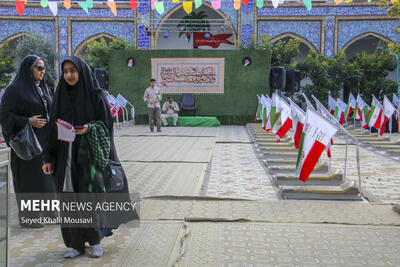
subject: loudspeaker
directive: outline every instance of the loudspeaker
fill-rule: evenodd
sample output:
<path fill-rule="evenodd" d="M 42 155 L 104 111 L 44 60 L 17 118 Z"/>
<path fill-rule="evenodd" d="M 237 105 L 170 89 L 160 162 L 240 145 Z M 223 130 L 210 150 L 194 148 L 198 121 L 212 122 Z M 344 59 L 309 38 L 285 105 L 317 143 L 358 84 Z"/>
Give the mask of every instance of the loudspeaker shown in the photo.
<path fill-rule="evenodd" d="M 285 91 L 288 92 L 299 92 L 300 90 L 300 71 L 296 70 L 287 70 L 286 73 L 286 82 Z"/>
<path fill-rule="evenodd" d="M 106 88 L 107 78 L 106 70 L 105 69 L 101 69 L 97 68 L 95 70 L 95 76 L 99 84 L 100 88 L 104 89 Z"/>
<path fill-rule="evenodd" d="M 286 76 L 286 72 L 284 67 L 278 66 L 273 66 L 271 67 L 270 76 L 270 85 L 271 89 L 278 90 L 282 90 L 285 88 Z"/>

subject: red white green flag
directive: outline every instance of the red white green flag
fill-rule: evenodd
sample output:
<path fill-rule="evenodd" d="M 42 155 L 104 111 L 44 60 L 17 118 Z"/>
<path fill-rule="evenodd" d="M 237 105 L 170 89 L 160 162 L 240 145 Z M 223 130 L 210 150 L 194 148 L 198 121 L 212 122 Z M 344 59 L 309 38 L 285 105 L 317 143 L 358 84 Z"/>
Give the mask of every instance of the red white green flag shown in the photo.
<path fill-rule="evenodd" d="M 263 95 L 261 97 L 261 103 L 263 107 L 262 112 L 262 128 L 265 130 L 267 130 L 269 118 L 269 115 L 271 107 L 271 100 L 268 96 L 268 98 Z"/>
<path fill-rule="evenodd" d="M 374 95 L 372 95 L 373 99 L 372 100 L 371 106 L 371 110 L 368 123 L 369 123 L 369 126 L 374 128 L 376 129 L 380 129 L 381 125 L 381 121 L 382 117 L 383 107 L 381 103 L 379 101 Z"/>
<path fill-rule="evenodd" d="M 380 129 L 380 136 L 382 136 L 386 129 L 386 124 L 393 115 L 396 110 L 395 108 L 387 96 L 385 94 L 383 104 L 383 117 Z"/>
<path fill-rule="evenodd" d="M 346 121 L 349 121 L 349 117 L 350 115 L 356 107 L 356 100 L 354 96 L 353 96 L 351 92 L 349 95 L 349 98 L 344 115 L 345 115 Z"/>
<path fill-rule="evenodd" d="M 269 120 L 267 125 L 266 130 L 269 131 L 273 128 L 280 114 L 279 113 L 279 108 L 280 98 L 278 94 L 274 93 L 273 92 L 272 99 L 271 108 L 269 114 Z"/>
<path fill-rule="evenodd" d="M 368 126 L 367 118 L 369 117 L 370 108 L 365 102 L 360 95 L 357 96 L 356 105 L 356 110 L 353 115 L 353 117 L 361 121 L 362 125 L 363 128 L 367 128 Z"/>
<path fill-rule="evenodd" d="M 333 115 L 337 120 L 341 125 L 344 121 L 345 117 L 345 111 L 347 107 L 346 103 L 344 103 L 339 97 L 336 101 L 337 105 L 336 106 L 335 111 Z"/>
<path fill-rule="evenodd" d="M 302 134 L 300 146 L 298 155 L 296 173 L 300 180 L 304 182 L 307 180 L 327 145 L 331 142 L 332 137 L 334 136 L 338 129 L 336 125 L 331 122 L 319 113 L 313 109 L 307 108 L 305 123 Z"/>
<path fill-rule="evenodd" d="M 280 114 L 273 128 L 273 132 L 277 135 L 276 137 L 277 142 L 280 142 L 280 138 L 281 138 L 287 134 L 287 133 L 292 127 L 291 109 L 287 102 L 280 98 L 278 114 Z"/>
<path fill-rule="evenodd" d="M 258 100 L 258 105 L 256 115 L 255 114 L 254 122 L 258 122 L 257 121 L 262 119 L 261 115 L 262 113 L 262 109 L 261 98 L 258 94 L 257 96 Z"/>
<path fill-rule="evenodd" d="M 330 113 L 333 115 L 335 111 L 337 104 L 335 99 L 329 95 L 328 98 L 328 104 Z"/>
<path fill-rule="evenodd" d="M 294 132 L 293 139 L 294 137 L 294 142 L 296 149 L 299 149 L 300 145 L 301 137 L 304 125 L 305 117 L 305 112 L 296 104 L 292 101 L 290 101 L 291 114 L 292 120 L 292 127 Z"/>

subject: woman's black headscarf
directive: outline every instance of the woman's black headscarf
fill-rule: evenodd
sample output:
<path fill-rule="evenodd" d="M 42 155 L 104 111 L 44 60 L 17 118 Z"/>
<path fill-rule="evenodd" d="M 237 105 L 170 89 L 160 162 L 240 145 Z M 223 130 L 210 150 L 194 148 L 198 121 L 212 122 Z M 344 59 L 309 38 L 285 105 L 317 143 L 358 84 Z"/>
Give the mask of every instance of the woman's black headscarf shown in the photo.
<path fill-rule="evenodd" d="M 52 120 L 63 119 L 75 125 L 82 125 L 87 123 L 96 118 L 97 111 L 97 107 L 96 103 L 98 102 L 99 96 L 103 90 L 100 88 L 92 70 L 87 63 L 80 58 L 75 56 L 65 58 L 61 65 L 63 71 L 63 67 L 66 62 L 70 62 L 74 64 L 77 69 L 79 77 L 76 85 L 71 86 L 67 83 L 62 74 L 56 90 L 52 114 Z"/>

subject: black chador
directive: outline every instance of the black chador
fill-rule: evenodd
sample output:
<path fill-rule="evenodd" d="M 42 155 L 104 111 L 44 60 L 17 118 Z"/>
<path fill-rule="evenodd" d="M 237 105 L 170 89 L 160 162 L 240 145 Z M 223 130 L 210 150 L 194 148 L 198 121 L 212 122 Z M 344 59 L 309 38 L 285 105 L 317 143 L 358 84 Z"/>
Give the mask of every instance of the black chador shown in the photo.
<path fill-rule="evenodd" d="M 10 138 L 16 135 L 26 124 L 33 115 L 41 115 L 41 119 L 47 119 L 52 105 L 52 101 L 53 93 L 46 85 L 43 80 L 39 83 L 35 83 L 32 73 L 33 67 L 41 58 L 32 55 L 24 58 L 16 75 L 12 83 L 6 89 L 1 101 L 0 110 L 0 120 L 4 137 L 8 144 Z M 31 160 L 21 160 L 11 149 L 11 166 L 15 191 L 17 193 L 47 193 L 55 191 L 53 179 L 51 175 L 45 175 L 42 170 L 42 155 L 36 157 Z M 42 147 L 45 149 L 48 139 L 49 124 L 47 123 L 43 128 L 33 128 Z"/>
<path fill-rule="evenodd" d="M 51 162 L 54 171 L 54 175 L 58 192 L 64 192 L 89 193 L 88 187 L 90 178 L 85 169 L 86 167 L 78 156 L 80 144 L 83 137 L 77 134 L 73 143 L 69 143 L 57 140 L 57 130 L 56 123 L 57 119 L 61 119 L 70 123 L 76 126 L 82 126 L 93 121 L 102 121 L 107 127 L 109 132 L 111 149 L 110 154 L 110 160 L 119 161 L 117 155 L 113 138 L 113 119 L 108 104 L 104 90 L 100 89 L 97 81 L 91 68 L 81 59 L 73 56 L 68 58 L 63 61 L 62 66 L 68 61 L 74 64 L 78 72 L 79 78 L 76 85 L 71 86 L 67 83 L 62 74 L 57 87 L 50 120 L 51 127 L 48 147 L 45 156 L 45 162 Z M 103 228 L 62 228 L 62 233 L 64 241 L 67 247 L 71 247 L 82 253 L 84 252 L 84 244 L 89 241 L 90 245 L 97 245 L 103 237 L 111 234 L 111 229 Z M 70 177 L 72 186 L 72 190 L 66 190 L 66 185 L 65 181 L 66 177 Z M 127 183 L 125 180 L 126 188 L 120 192 L 129 199 Z M 130 216 L 121 219 L 121 223 L 126 222 L 134 218 L 135 213 Z"/>

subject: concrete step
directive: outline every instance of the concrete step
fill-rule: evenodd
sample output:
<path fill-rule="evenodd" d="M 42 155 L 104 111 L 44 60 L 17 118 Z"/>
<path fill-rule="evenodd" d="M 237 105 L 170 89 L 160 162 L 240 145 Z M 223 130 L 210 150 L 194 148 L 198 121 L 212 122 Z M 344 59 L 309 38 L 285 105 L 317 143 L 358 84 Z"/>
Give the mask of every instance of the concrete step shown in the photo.
<path fill-rule="evenodd" d="M 392 145 L 390 146 L 400 145 L 400 141 L 382 141 L 378 140 L 370 141 L 366 142 L 362 140 L 360 140 L 363 144 L 367 145 L 376 146 L 378 147 L 382 145 L 383 146 Z"/>
<path fill-rule="evenodd" d="M 280 172 L 276 173 L 273 175 L 276 180 L 277 184 L 282 186 L 287 185 L 305 186 L 303 185 L 312 186 L 340 186 L 343 182 L 343 175 L 337 171 L 329 173 L 312 173 L 305 183 L 298 179 L 294 172 L 290 173 L 286 173 Z"/>
<path fill-rule="evenodd" d="M 297 160 L 298 159 L 277 159 L 272 158 L 268 159 L 265 159 L 263 160 L 265 165 L 267 166 L 274 165 L 274 166 L 281 165 L 289 165 L 289 164 L 293 166 L 293 165 L 296 166 Z"/>
<path fill-rule="evenodd" d="M 261 151 L 261 152 L 267 160 L 272 159 L 286 159 L 297 160 L 298 154 L 297 152 L 283 152 L 265 151 Z"/>
<path fill-rule="evenodd" d="M 308 185 L 302 186 L 290 185 L 286 185 L 280 186 L 280 189 L 284 198 L 287 199 L 297 199 L 320 200 L 342 200 L 359 201 L 363 200 L 358 196 L 358 189 L 355 185 L 354 181 L 345 181 L 342 185 L 338 186 L 322 186 Z"/>
<path fill-rule="evenodd" d="M 257 144 L 256 147 L 263 151 L 269 152 L 267 151 L 285 152 L 297 152 L 298 150 L 294 147 L 285 145 L 283 146 L 271 146 L 268 144 Z"/>
<path fill-rule="evenodd" d="M 256 144 L 265 146 L 278 147 L 294 147 L 294 143 L 292 141 L 286 142 L 282 142 L 278 143 L 275 141 L 268 141 L 260 140 L 262 141 L 255 140 Z"/>
<path fill-rule="evenodd" d="M 296 163 L 292 164 L 282 165 L 274 164 L 269 164 L 268 168 L 273 172 L 276 173 L 292 174 L 294 174 L 296 170 Z M 327 163 L 325 162 L 327 161 L 322 161 L 322 162 L 316 165 L 312 173 L 322 174 L 326 174 L 329 173 L 329 168 Z"/>

